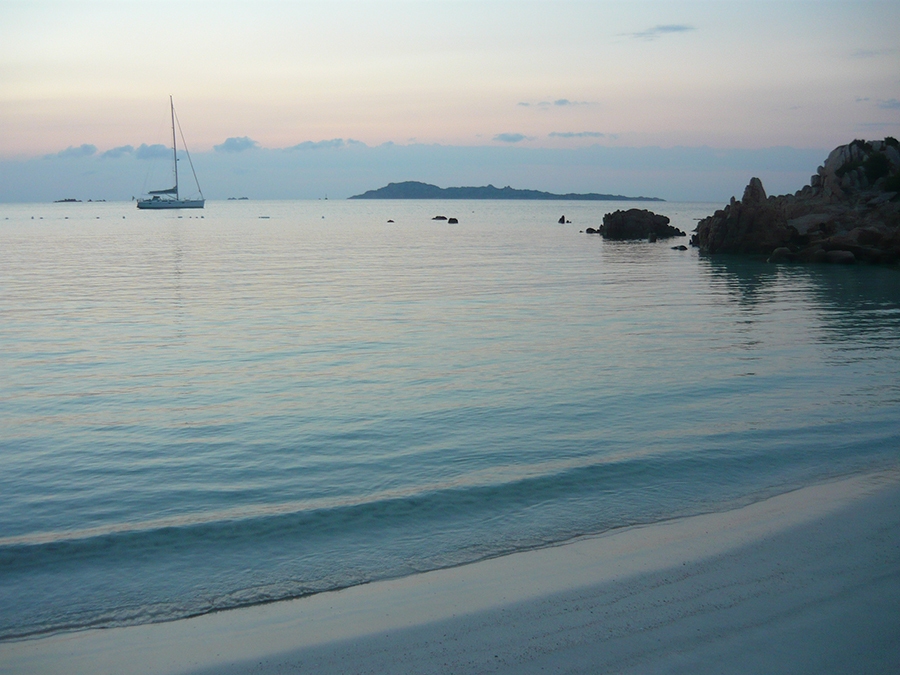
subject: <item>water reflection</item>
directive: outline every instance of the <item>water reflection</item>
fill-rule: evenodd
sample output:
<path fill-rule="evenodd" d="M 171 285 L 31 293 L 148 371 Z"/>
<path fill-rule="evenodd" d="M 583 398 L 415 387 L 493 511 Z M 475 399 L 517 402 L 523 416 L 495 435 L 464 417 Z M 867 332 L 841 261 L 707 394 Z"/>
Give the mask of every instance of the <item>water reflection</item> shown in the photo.
<path fill-rule="evenodd" d="M 746 310 L 752 310 L 759 305 L 784 304 L 783 314 L 796 311 L 811 312 L 816 324 L 816 338 L 841 349 L 895 349 L 900 341 L 900 269 L 874 266 L 797 265 L 775 265 L 748 258 L 725 256 L 699 258 L 700 272 L 708 277 L 712 286 L 721 288 L 728 302 Z"/>
<path fill-rule="evenodd" d="M 765 264 L 750 258 L 735 256 L 716 256 L 698 258 L 701 270 L 709 279 L 711 286 L 724 289 L 729 299 L 739 305 L 750 307 L 771 300 L 771 294 L 779 279 L 779 268 L 774 265 Z"/>

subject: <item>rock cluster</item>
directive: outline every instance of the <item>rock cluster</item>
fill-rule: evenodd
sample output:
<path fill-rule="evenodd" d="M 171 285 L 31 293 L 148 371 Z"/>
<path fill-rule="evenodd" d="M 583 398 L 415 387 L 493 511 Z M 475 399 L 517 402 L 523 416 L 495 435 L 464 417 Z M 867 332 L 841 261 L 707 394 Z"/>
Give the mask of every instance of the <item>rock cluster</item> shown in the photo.
<path fill-rule="evenodd" d="M 590 233 L 595 232 L 607 239 L 622 240 L 647 239 L 651 241 L 678 236 L 685 236 L 684 232 L 674 227 L 669 225 L 669 218 L 644 209 L 630 209 L 626 211 L 618 210 L 603 216 L 603 224 L 597 231 L 589 227 L 586 231 Z"/>
<path fill-rule="evenodd" d="M 737 253 L 766 255 L 774 262 L 795 260 L 842 263 L 861 262 L 896 263 L 900 258 L 900 145 L 895 139 L 888 138 L 883 141 L 856 141 L 833 150 L 806 187 L 792 195 L 767 197 L 760 179 L 752 178 L 740 202 L 732 198 L 731 203 L 699 223 L 690 243 L 706 253 Z"/>

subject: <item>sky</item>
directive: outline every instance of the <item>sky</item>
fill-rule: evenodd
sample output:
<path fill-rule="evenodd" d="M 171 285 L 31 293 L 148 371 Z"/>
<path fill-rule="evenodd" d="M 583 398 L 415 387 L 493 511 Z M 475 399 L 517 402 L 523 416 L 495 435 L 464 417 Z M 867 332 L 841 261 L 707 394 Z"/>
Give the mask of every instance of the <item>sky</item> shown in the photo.
<path fill-rule="evenodd" d="M 740 194 L 751 176 L 760 176 L 770 194 L 800 190 L 832 148 L 858 138 L 877 139 L 900 134 L 900 3 L 845 0 L 586 1 L 332 0 L 322 1 L 117 0 L 113 2 L 0 0 L 0 202 L 50 201 L 65 198 L 123 200 L 171 183 L 169 99 L 171 95 L 206 198 L 341 198 L 407 179 L 447 186 L 490 184 L 559 192 L 596 192 L 718 202 Z"/>

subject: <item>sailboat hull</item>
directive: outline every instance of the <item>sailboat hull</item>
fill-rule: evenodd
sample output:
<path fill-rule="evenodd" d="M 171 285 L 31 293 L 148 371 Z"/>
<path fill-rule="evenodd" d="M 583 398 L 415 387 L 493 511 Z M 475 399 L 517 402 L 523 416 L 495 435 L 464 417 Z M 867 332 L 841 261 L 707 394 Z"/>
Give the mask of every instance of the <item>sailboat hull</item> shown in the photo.
<path fill-rule="evenodd" d="M 139 200 L 137 203 L 137 209 L 150 209 L 154 210 L 169 209 L 183 209 L 187 208 L 200 209 L 204 208 L 205 199 L 193 200 L 154 199 L 148 199 L 146 200 Z"/>

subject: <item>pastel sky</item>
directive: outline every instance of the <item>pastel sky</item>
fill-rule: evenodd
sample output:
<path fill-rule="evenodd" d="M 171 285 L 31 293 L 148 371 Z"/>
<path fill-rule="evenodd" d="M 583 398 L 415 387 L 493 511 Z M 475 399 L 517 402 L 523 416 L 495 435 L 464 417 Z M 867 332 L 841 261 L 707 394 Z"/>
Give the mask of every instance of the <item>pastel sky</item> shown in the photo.
<path fill-rule="evenodd" d="M 752 157 L 787 157 L 779 170 L 786 182 L 810 175 L 829 149 L 854 139 L 900 135 L 900 2 L 807 1 L 585 2 L 329 0 L 325 2 L 118 0 L 114 2 L 0 1 L 0 176 L 25 176 L 0 192 L 0 201 L 43 199 L 26 180 L 53 182 L 60 161 L 91 163 L 97 178 L 137 171 L 139 149 L 168 144 L 168 96 L 172 93 L 197 169 L 205 169 L 208 197 L 228 197 L 243 163 L 247 189 L 262 197 L 315 197 L 327 192 L 344 197 L 397 180 L 419 179 L 444 185 L 493 183 L 533 189 L 606 192 L 618 157 L 623 163 L 616 190 L 634 194 L 666 186 L 660 163 L 679 162 L 683 149 L 713 157 L 751 157 L 750 165 L 730 168 L 752 172 Z M 142 186 L 111 188 L 107 182 L 96 186 L 96 198 L 128 198 Z M 665 198 L 705 198 L 686 184 Z M 293 171 L 299 174 L 279 192 L 277 175 Z M 710 200 L 736 188 L 710 184 Z M 110 164 L 127 160 L 130 168 L 108 172 Z M 635 181 L 643 170 L 660 180 Z M 585 173 L 584 167 L 599 162 L 604 169 Z M 290 160 L 312 151 L 319 159 Z M 90 180 L 70 187 L 90 191 Z"/>

